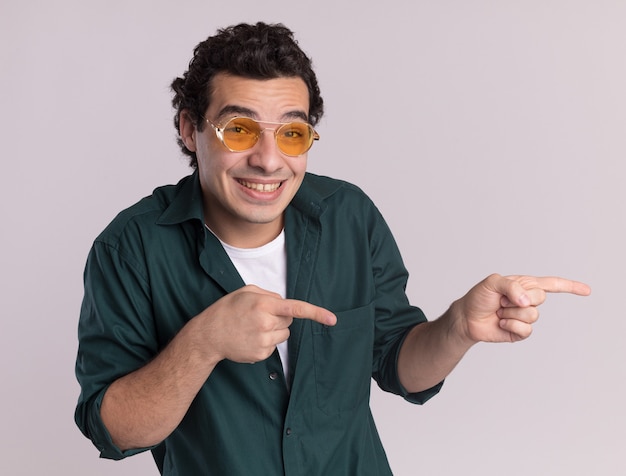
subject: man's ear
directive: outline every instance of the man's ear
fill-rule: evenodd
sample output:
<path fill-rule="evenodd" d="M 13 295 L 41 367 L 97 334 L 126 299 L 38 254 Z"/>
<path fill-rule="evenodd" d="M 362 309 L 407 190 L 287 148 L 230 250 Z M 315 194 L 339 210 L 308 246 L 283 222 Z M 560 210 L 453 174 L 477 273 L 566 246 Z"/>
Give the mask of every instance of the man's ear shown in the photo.
<path fill-rule="evenodd" d="M 196 152 L 196 128 L 191 118 L 187 109 L 183 109 L 180 113 L 179 118 L 179 133 L 182 140 L 185 146 L 188 150 L 192 152 Z"/>

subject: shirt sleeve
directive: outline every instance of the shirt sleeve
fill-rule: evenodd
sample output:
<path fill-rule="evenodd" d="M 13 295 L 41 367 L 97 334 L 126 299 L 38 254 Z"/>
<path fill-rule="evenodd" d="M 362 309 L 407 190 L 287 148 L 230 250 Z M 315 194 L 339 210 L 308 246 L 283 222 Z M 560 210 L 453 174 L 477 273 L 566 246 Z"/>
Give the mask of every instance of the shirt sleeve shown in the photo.
<path fill-rule="evenodd" d="M 151 448 L 141 448 L 123 452 L 114 445 L 100 415 L 101 402 L 109 385 L 119 378 L 139 368 L 156 355 L 156 334 L 151 309 L 151 302 L 147 279 L 140 262 L 128 254 L 124 256 L 117 247 L 102 241 L 96 241 L 90 252 L 85 269 L 84 279 L 85 291 L 78 328 L 79 345 L 75 371 L 81 390 L 75 414 L 75 421 L 85 436 L 90 439 L 104 458 L 119 459 Z"/>
<path fill-rule="evenodd" d="M 398 373 L 398 358 L 400 349 L 409 331 L 415 326 L 428 321 L 421 309 L 410 304 L 405 292 L 408 279 L 408 272 L 405 267 L 396 243 L 387 225 L 377 209 L 373 207 L 369 230 L 373 272 L 375 283 L 375 336 L 373 366 L 373 377 L 381 389 L 401 396 L 411 403 L 422 404 L 437 394 L 443 385 L 443 381 L 429 389 L 416 393 L 408 393 L 401 384 Z"/>

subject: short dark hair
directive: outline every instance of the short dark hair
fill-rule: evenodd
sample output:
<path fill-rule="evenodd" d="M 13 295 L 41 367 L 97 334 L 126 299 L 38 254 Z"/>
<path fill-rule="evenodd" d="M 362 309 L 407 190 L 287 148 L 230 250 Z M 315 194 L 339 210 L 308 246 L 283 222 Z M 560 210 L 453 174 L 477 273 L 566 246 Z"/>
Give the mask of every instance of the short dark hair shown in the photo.
<path fill-rule="evenodd" d="M 211 93 L 211 81 L 220 72 L 253 79 L 271 79 L 283 77 L 300 77 L 306 84 L 309 94 L 309 121 L 314 127 L 323 115 L 323 100 L 320 94 L 316 76 L 312 68 L 312 61 L 302 50 L 293 36 L 293 32 L 281 24 L 266 24 L 260 21 L 254 25 L 248 24 L 239 24 L 218 30 L 216 35 L 210 37 L 196 46 L 189 68 L 182 76 L 173 80 L 171 88 L 174 93 L 172 104 L 175 109 L 174 126 L 178 132 L 181 112 L 185 109 L 198 130 L 202 131 L 205 126 L 203 115 L 208 107 Z M 197 155 L 185 146 L 179 134 L 177 141 L 183 152 L 190 157 L 190 167 L 197 168 Z"/>

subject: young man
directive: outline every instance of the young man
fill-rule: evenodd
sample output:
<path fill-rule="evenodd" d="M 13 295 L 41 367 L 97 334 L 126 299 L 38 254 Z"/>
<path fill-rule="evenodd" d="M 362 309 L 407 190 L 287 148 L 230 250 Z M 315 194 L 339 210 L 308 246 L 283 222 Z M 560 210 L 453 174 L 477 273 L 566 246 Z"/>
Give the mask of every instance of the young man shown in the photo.
<path fill-rule="evenodd" d="M 82 389 L 76 413 L 77 424 L 107 458 L 119 459 L 150 448 L 162 475 L 377 475 L 392 474 L 369 411 L 370 380 L 412 402 L 421 404 L 438 392 L 444 379 L 472 345 L 480 341 L 515 341 L 528 337 L 547 292 L 590 293 L 587 285 L 559 278 L 491 276 L 475 286 L 438 319 L 429 323 L 421 311 L 409 304 L 404 291 L 407 275 L 390 231 L 372 202 L 354 185 L 306 173 L 307 152 L 318 137 L 313 128 L 324 110 L 312 65 L 284 26 L 261 24 L 229 27 L 197 46 L 189 70 L 172 84 L 179 142 L 195 171 L 176 185 L 163 187 L 119 215 L 96 240 L 87 261 L 76 370 Z"/>

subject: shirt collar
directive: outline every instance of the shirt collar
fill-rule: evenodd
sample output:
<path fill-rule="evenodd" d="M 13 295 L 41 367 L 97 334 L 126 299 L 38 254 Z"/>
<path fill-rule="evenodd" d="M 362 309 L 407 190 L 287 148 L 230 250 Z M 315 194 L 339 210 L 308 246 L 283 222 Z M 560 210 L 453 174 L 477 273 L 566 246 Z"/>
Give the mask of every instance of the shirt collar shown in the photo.
<path fill-rule="evenodd" d="M 336 192 L 339 187 L 337 181 L 329 181 L 319 180 L 322 178 L 313 174 L 307 173 L 302 183 L 291 204 L 295 208 L 304 214 L 318 219 L 325 211 L 327 207 L 325 200 L 334 193 Z"/>
<path fill-rule="evenodd" d="M 177 184 L 175 195 L 165 210 L 157 220 L 157 224 L 168 225 L 178 224 L 187 221 L 196 219 L 204 224 L 203 200 L 197 169 L 193 174 L 184 178 Z"/>

